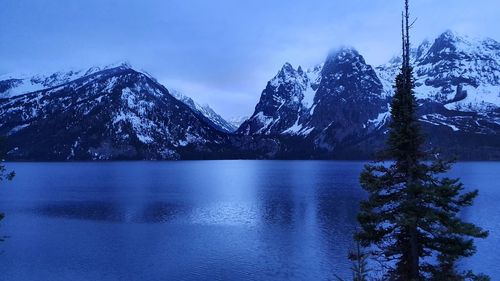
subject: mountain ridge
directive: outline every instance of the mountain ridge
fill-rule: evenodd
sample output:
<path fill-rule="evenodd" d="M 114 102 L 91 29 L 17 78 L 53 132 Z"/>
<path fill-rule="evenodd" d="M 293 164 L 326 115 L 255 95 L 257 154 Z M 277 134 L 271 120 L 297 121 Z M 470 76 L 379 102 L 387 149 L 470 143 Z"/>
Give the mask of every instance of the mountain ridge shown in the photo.
<path fill-rule="evenodd" d="M 207 104 L 202 105 L 196 102 L 191 98 L 181 93 L 180 91 L 171 89 L 170 94 L 179 100 L 187 105 L 195 112 L 199 113 L 202 117 L 207 119 L 207 121 L 211 123 L 213 127 L 223 132 L 228 133 L 232 133 L 237 130 L 237 126 L 226 120 L 221 116 L 217 113 Z"/>
<path fill-rule="evenodd" d="M 3 118 L 0 127 L 0 132 L 8 136 L 8 142 L 14 145 L 8 154 L 12 158 L 57 160 L 88 159 L 107 160 L 120 158 L 171 159 L 181 159 L 179 151 L 191 146 L 196 152 L 198 143 L 205 145 L 206 138 L 213 142 L 221 141 L 224 137 L 197 116 L 192 110 L 170 95 L 167 89 L 146 75 L 124 66 L 102 70 L 61 85 L 9 98 L 0 105 L 0 114 Z M 173 119 L 181 120 L 191 126 L 179 126 Z"/>
<path fill-rule="evenodd" d="M 341 47 L 329 53 L 324 62 L 310 68 L 294 67 L 287 62 L 266 85 L 252 115 L 245 120 L 236 120 L 239 127 L 224 119 L 208 106 L 203 106 L 181 93 L 168 89 L 145 71 L 137 71 L 128 63 L 46 75 L 17 77 L 3 75 L 0 81 L 0 133 L 7 138 L 7 160 L 91 160 L 142 159 L 170 160 L 187 159 L 371 159 L 377 150 L 383 148 L 390 118 L 390 103 L 393 93 L 392 84 L 400 66 L 400 59 L 397 55 L 385 64 L 372 67 L 354 47 Z M 419 119 L 425 132 L 429 135 L 427 148 L 438 147 L 447 155 L 457 155 L 462 159 L 500 159 L 500 44 L 492 39 L 472 39 L 447 31 L 433 41 L 427 40 L 411 50 L 411 57 L 415 75 L 415 93 L 418 100 Z"/>
<path fill-rule="evenodd" d="M 371 158 L 375 150 L 382 147 L 384 137 L 390 117 L 390 103 L 393 93 L 393 83 L 400 66 L 400 57 L 395 57 L 386 64 L 371 67 L 355 49 L 347 47 L 331 52 L 323 64 L 319 86 L 313 94 L 315 98 L 314 110 L 312 114 L 302 113 L 296 108 L 280 107 L 278 112 L 272 104 L 271 99 L 287 97 L 290 93 L 274 91 L 267 86 L 264 90 L 252 116 L 236 131 L 242 134 L 250 135 L 261 134 L 264 129 L 265 134 L 292 138 L 291 143 L 303 138 L 309 146 L 303 149 L 315 157 L 334 157 L 351 154 Z M 479 154 L 485 156 L 490 151 L 493 158 L 498 157 L 500 152 L 498 135 L 500 134 L 500 70 L 500 44 L 492 39 L 473 40 L 467 37 L 462 37 L 448 30 L 433 41 L 426 40 L 411 51 L 412 62 L 415 75 L 415 91 L 419 104 L 419 116 L 422 125 L 428 133 L 433 132 L 429 145 L 435 144 L 447 148 L 446 143 L 438 138 L 443 135 L 466 143 L 475 138 L 490 139 L 482 146 L 485 150 Z M 305 89 L 307 84 L 296 78 L 291 86 L 289 81 L 274 84 L 274 88 Z M 287 128 L 272 126 L 276 121 L 289 120 L 293 115 L 297 115 L 295 124 L 288 121 Z M 456 141 L 456 147 L 446 153 L 462 155 L 474 153 L 462 152 L 460 141 Z M 334 68 L 327 66 L 339 51 L 338 62 Z M 469 143 L 465 150 L 476 150 Z M 367 145 L 373 147 L 370 151 L 366 149 Z M 313 118 L 320 114 L 322 118 Z M 349 81 L 343 84 L 342 79 Z"/>

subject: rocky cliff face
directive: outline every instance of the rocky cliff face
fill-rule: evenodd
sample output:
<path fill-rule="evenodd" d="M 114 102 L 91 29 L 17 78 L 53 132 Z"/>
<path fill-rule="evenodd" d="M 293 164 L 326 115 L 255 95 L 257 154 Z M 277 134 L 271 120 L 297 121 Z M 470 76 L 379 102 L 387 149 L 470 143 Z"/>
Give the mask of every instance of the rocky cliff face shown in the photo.
<path fill-rule="evenodd" d="M 6 76 L 0 78 L 0 134 L 5 136 L 9 160 L 90 160 L 129 159 L 288 158 L 366 159 L 383 146 L 390 120 L 390 104 L 393 93 L 392 85 L 400 66 L 400 58 L 396 57 L 383 65 L 372 67 L 354 48 L 341 48 L 330 53 L 323 64 L 305 70 L 286 63 L 267 84 L 253 113 L 233 134 L 235 127 L 207 106 L 201 106 L 188 97 L 168 90 L 147 73 L 138 71 L 126 64 L 44 75 Z M 428 147 L 436 147 L 449 154 L 457 155 L 462 159 L 500 159 L 500 44 L 492 39 L 473 39 L 450 32 L 445 32 L 433 41 L 426 41 L 413 49 L 411 54 L 415 77 L 415 92 L 419 105 L 419 118 L 428 138 Z"/>
<path fill-rule="evenodd" d="M 87 72 L 77 79 L 37 91 L 13 96 L 0 102 L 0 133 L 8 136 L 8 158 L 19 159 L 69 160 L 84 159 L 180 159 L 187 153 L 204 153 L 210 151 L 210 146 L 224 141 L 225 135 L 215 129 L 187 106 L 170 95 L 167 89 L 145 74 L 134 70 L 128 66 L 123 65 L 95 72 Z"/>
<path fill-rule="evenodd" d="M 329 150 L 334 149 L 336 145 L 362 137 L 378 128 L 383 119 L 380 115 L 387 111 L 388 100 L 382 95 L 383 87 L 373 68 L 365 62 L 364 58 L 355 50 L 344 48 L 329 55 L 326 61 L 321 74 L 321 82 L 315 96 L 314 109 L 305 127 L 314 129 L 311 133 L 315 138 L 315 146 Z"/>
<path fill-rule="evenodd" d="M 401 59 L 396 57 L 386 64 L 374 68 L 365 62 L 364 58 L 353 48 L 343 48 L 330 54 L 315 76 L 300 70 L 294 70 L 288 63 L 268 84 L 262 94 L 253 116 L 238 129 L 237 133 L 246 135 L 270 134 L 286 139 L 293 147 L 295 142 L 301 143 L 303 150 L 314 157 L 342 158 L 351 157 L 368 158 L 378 148 L 382 147 L 390 115 L 390 101 L 393 94 L 393 82 L 400 66 Z M 492 39 L 472 39 L 447 31 L 432 42 L 425 41 L 412 51 L 416 87 L 415 92 L 420 105 L 420 120 L 429 137 L 429 146 L 439 146 L 449 153 L 469 158 L 500 158 L 500 66 L 500 44 Z M 310 106 L 304 106 L 303 101 L 309 95 Z M 298 150 L 290 149 L 291 153 L 301 154 Z"/>
<path fill-rule="evenodd" d="M 412 60 L 414 67 L 416 88 L 415 93 L 420 103 L 421 120 L 433 145 L 450 149 L 453 153 L 468 158 L 494 158 L 499 157 L 500 111 L 500 44 L 492 39 L 474 39 L 448 31 L 441 35 L 432 42 L 425 41 L 412 51 Z M 385 91 L 392 94 L 390 83 L 397 71 L 398 57 L 389 63 L 377 68 L 377 72 L 384 81 Z"/>
<path fill-rule="evenodd" d="M 259 102 L 256 106 L 254 114 L 238 128 L 237 133 L 249 135 L 270 135 L 291 134 L 295 133 L 293 128 L 297 128 L 299 120 L 304 116 L 309 115 L 314 103 L 315 92 L 319 86 L 320 76 L 322 66 L 318 66 L 312 69 L 305 71 L 301 68 L 295 69 L 287 62 L 278 73 L 267 85 L 262 94 Z"/>

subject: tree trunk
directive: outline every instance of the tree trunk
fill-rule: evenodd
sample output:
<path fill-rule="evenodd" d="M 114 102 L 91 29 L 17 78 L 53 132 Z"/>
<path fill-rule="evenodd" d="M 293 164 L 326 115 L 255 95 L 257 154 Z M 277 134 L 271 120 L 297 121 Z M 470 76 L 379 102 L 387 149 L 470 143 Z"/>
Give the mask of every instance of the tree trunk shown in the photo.
<path fill-rule="evenodd" d="M 415 281 L 416 281 L 420 280 L 419 261 L 418 241 L 416 225 L 414 222 L 410 227 L 410 242 L 409 240 L 410 248 L 410 253 L 409 268 L 410 270 L 409 274 L 410 280 Z"/>

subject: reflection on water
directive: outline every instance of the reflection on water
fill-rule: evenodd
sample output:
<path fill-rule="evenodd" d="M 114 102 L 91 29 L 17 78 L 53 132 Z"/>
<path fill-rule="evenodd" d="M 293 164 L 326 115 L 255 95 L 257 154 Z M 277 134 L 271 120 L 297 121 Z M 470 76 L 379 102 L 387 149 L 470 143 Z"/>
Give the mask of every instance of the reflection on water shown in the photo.
<path fill-rule="evenodd" d="M 89 202 L 68 201 L 64 202 L 51 203 L 29 210 L 38 215 L 57 218 L 61 218 L 81 220 L 91 220 L 112 222 L 121 223 L 127 222 L 138 223 L 163 223 L 173 220 L 182 213 L 186 213 L 187 207 L 182 205 L 163 202 L 151 202 L 144 206 L 139 210 L 129 206 L 117 204 L 116 202 L 107 202 L 103 201 Z"/>
<path fill-rule="evenodd" d="M 355 162 L 302 161 L 195 161 L 190 162 L 76 163 L 27 163 L 11 164 L 18 174 L 18 178 L 0 191 L 0 209 L 9 216 L 0 229 L 3 234 L 13 236 L 6 243 L 0 244 L 0 250 L 4 251 L 0 265 L 3 280 L 332 280 L 335 273 L 349 278 L 347 254 L 352 247 L 352 234 L 356 226 L 355 220 L 359 200 L 364 196 L 357 179 L 363 163 Z M 487 189 L 488 197 L 482 200 L 473 214 L 485 214 L 495 208 L 494 201 L 499 198 L 499 191 Z M 491 178 L 490 172 L 490 178 L 474 175 L 470 183 L 475 187 L 490 186 L 500 178 Z M 464 169 L 481 171 L 498 168 L 498 163 L 466 163 Z M 479 247 L 498 248 L 500 237 L 494 235 Z M 481 260 L 495 264 L 494 257 L 481 251 Z M 488 265 L 484 263 L 471 263 L 480 270 L 490 273 Z M 491 223 L 479 220 L 480 225 Z"/>

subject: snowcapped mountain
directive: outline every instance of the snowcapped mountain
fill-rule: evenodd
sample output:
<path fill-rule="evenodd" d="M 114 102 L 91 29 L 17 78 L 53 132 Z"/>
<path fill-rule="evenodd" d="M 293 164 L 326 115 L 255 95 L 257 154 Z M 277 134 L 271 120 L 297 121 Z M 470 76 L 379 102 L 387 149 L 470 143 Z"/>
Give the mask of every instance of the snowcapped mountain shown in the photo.
<path fill-rule="evenodd" d="M 492 39 L 472 39 L 466 36 L 461 36 L 451 31 L 447 31 L 438 37 L 432 44 L 428 41 L 424 41 L 419 47 L 413 50 L 412 57 L 416 81 L 416 94 L 419 99 L 438 102 L 446 105 L 446 109 L 470 112 L 488 112 L 497 109 L 500 105 L 500 43 Z M 377 68 L 379 75 L 385 82 L 386 90 L 392 92 L 390 85 L 398 69 L 400 58 L 396 58 L 387 64 Z"/>
<path fill-rule="evenodd" d="M 390 104 L 393 93 L 392 85 L 402 60 L 396 56 L 384 65 L 373 67 L 353 48 L 344 47 L 330 53 L 324 63 L 306 70 L 286 63 L 267 84 L 250 118 L 227 121 L 209 107 L 200 105 L 191 99 L 175 91 L 170 91 L 145 72 L 136 70 L 127 64 L 42 75 L 9 75 L 0 77 L 0 135 L 6 136 L 7 158 L 13 160 L 98 160 L 121 159 L 217 159 L 240 158 L 289 158 L 366 159 L 383 146 L 390 117 Z M 426 41 L 413 49 L 411 54 L 415 78 L 415 91 L 419 105 L 419 118 L 428 137 L 428 147 L 438 147 L 445 153 L 457 155 L 463 159 L 500 159 L 500 44 L 492 39 L 473 39 L 447 31 L 433 41 Z"/>
<path fill-rule="evenodd" d="M 321 82 L 316 92 L 314 108 L 310 118 L 304 126 L 310 130 L 310 135 L 315 138 L 315 145 L 329 150 L 334 149 L 337 144 L 357 137 L 371 131 L 379 126 L 380 113 L 386 111 L 388 102 L 381 94 L 383 87 L 373 68 L 365 62 L 364 58 L 355 50 L 351 48 L 342 48 L 328 56 L 321 73 Z"/>
<path fill-rule="evenodd" d="M 8 98 L 53 87 L 64 84 L 82 77 L 90 75 L 97 72 L 119 67 L 132 68 L 129 63 L 125 62 L 100 67 L 100 66 L 93 67 L 88 69 L 64 71 L 48 74 L 9 74 L 0 76 L 0 98 Z M 190 107 L 194 111 L 198 113 L 212 123 L 213 127 L 224 132 L 234 132 L 237 128 L 223 118 L 218 114 L 208 105 L 200 105 L 188 97 L 175 90 L 170 90 L 170 94 Z M 152 76 L 145 72 L 141 71 L 144 75 L 148 75 L 152 79 L 156 81 Z"/>
<path fill-rule="evenodd" d="M 0 98 L 8 98 L 53 87 L 64 84 L 69 82 L 94 73 L 108 69 L 119 67 L 132 67 L 126 62 L 115 64 L 113 64 L 101 67 L 96 66 L 88 69 L 84 69 L 64 71 L 54 73 L 46 74 L 7 74 L 0 76 Z"/>
<path fill-rule="evenodd" d="M 268 84 L 264 91 L 252 117 L 240 126 L 238 132 L 242 134 L 296 135 L 304 137 L 317 136 L 318 145 L 328 145 L 324 140 L 332 138 L 341 139 L 357 130 L 366 129 L 367 126 L 376 126 L 381 111 L 387 110 L 387 99 L 381 95 L 383 87 L 373 68 L 365 62 L 364 58 L 354 48 L 342 48 L 331 53 L 323 64 L 304 72 L 300 66 L 296 70 L 289 64 L 285 64 L 279 72 Z"/>
<path fill-rule="evenodd" d="M 172 90 L 168 91 L 177 99 L 185 104 L 191 108 L 195 112 L 199 113 L 202 117 L 207 119 L 211 123 L 213 127 L 223 132 L 230 133 L 234 132 L 239 127 L 226 120 L 221 116 L 214 111 L 209 105 L 205 104 L 206 105 L 201 105 L 193 100 L 193 99 L 189 97 L 184 95 L 180 92 L 176 90 Z"/>
<path fill-rule="evenodd" d="M 301 116 L 310 114 L 313 110 L 315 91 L 317 90 L 321 77 L 319 75 L 323 66 L 318 66 L 314 68 L 303 71 L 301 67 L 295 69 L 287 62 L 273 79 L 269 81 L 261 96 L 260 100 L 255 109 L 255 113 L 239 127 L 237 133 L 249 135 L 279 135 L 286 132 L 298 127 L 298 123 Z"/>
<path fill-rule="evenodd" d="M 71 75 L 50 76 L 58 79 L 41 85 L 49 87 L 35 92 L 24 93 L 14 87 L 2 91 L 11 97 L 0 101 L 0 134 L 8 136 L 8 158 L 15 159 L 71 160 L 80 159 L 176 159 L 188 157 L 193 154 L 209 153 L 212 146 L 216 146 L 226 141 L 226 136 L 214 128 L 190 108 L 169 94 L 167 89 L 146 74 L 136 71 L 126 64 L 121 66 Z"/>
<path fill-rule="evenodd" d="M 383 145 L 390 114 L 390 101 L 393 94 L 392 86 L 402 60 L 397 56 L 385 64 L 374 68 L 365 62 L 364 58 L 353 48 L 342 48 L 331 53 L 323 65 L 304 72 L 300 66 L 296 69 L 287 63 L 266 86 L 252 116 L 240 126 L 237 133 L 245 135 L 272 135 L 288 143 L 287 152 L 301 156 L 308 155 L 331 158 L 370 157 L 375 149 Z M 500 158 L 500 44 L 492 39 L 473 39 L 447 31 L 432 42 L 425 41 L 412 51 L 416 87 L 415 91 L 420 105 L 420 119 L 430 138 L 429 145 L 443 147 L 447 152 L 467 158 Z"/>
<path fill-rule="evenodd" d="M 473 39 L 466 36 L 462 36 L 451 31 L 447 31 L 442 34 L 432 43 L 425 41 L 412 51 L 411 58 L 414 66 L 415 80 L 415 93 L 423 108 L 423 114 L 420 120 L 431 125 L 447 126 L 454 131 L 487 134 L 498 134 L 498 127 L 500 120 L 500 44 L 492 39 Z M 398 63 L 401 58 L 395 58 L 385 65 L 377 67 L 377 72 L 383 81 L 385 92 L 392 96 L 393 90 L 391 84 L 398 70 Z"/>

